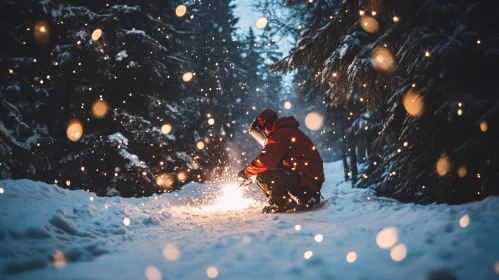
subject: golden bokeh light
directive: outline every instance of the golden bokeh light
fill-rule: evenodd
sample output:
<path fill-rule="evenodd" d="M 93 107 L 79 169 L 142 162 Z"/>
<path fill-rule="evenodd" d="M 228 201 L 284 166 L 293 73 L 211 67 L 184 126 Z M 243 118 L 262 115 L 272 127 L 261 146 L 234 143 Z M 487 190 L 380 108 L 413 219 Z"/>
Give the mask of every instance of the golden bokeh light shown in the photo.
<path fill-rule="evenodd" d="M 148 266 L 145 271 L 145 275 L 148 280 L 160 280 L 162 279 L 162 275 L 158 268 L 157 268 L 153 266 Z"/>
<path fill-rule="evenodd" d="M 395 16 L 393 17 L 393 21 L 397 23 L 397 21 L 398 23 L 400 19 L 398 18 L 400 17 Z"/>
<path fill-rule="evenodd" d="M 101 29 L 97 29 L 95 30 L 94 30 L 91 37 L 93 41 L 97 41 L 101 36 L 102 35 L 102 31 Z"/>
<path fill-rule="evenodd" d="M 178 249 L 174 246 L 170 244 L 167 244 L 163 249 L 163 256 L 169 261 L 175 261 L 179 259 L 180 253 Z"/>
<path fill-rule="evenodd" d="M 311 251 L 306 251 L 304 254 L 304 258 L 306 259 L 310 259 L 313 255 L 313 252 Z"/>
<path fill-rule="evenodd" d="M 202 141 L 197 142 L 197 145 L 196 145 L 199 150 L 201 150 L 205 148 L 205 143 Z"/>
<path fill-rule="evenodd" d="M 68 124 L 67 130 L 66 133 L 67 133 L 67 137 L 72 141 L 77 141 L 82 137 L 83 133 L 83 127 L 81 123 L 77 118 L 70 120 L 70 122 Z"/>
<path fill-rule="evenodd" d="M 215 122 L 216 121 L 212 118 L 211 117 L 208 121 L 209 126 L 210 125 L 213 125 Z"/>
<path fill-rule="evenodd" d="M 322 128 L 323 124 L 323 116 L 320 114 L 316 112 L 312 112 L 308 114 L 305 119 L 305 124 L 307 128 L 311 130 L 316 131 Z"/>
<path fill-rule="evenodd" d="M 418 117 L 422 114 L 424 107 L 423 99 L 422 98 L 418 93 L 411 89 L 408 92 L 404 97 L 403 100 L 404 107 L 409 115 L 413 116 L 414 117 Z"/>
<path fill-rule="evenodd" d="M 164 124 L 161 128 L 161 132 L 164 134 L 167 134 L 171 132 L 172 128 L 172 125 L 167 123 L 168 124 Z"/>
<path fill-rule="evenodd" d="M 129 226 L 131 222 L 130 218 L 126 217 L 123 219 L 123 223 L 125 226 Z"/>
<path fill-rule="evenodd" d="M 375 33 L 378 31 L 379 27 L 379 25 L 376 19 L 375 19 L 372 17 L 366 16 L 361 18 L 360 23 L 361 26 L 366 32 L 371 33 Z"/>
<path fill-rule="evenodd" d="M 35 24 L 33 31 L 35 40 L 36 41 L 40 44 L 46 44 L 49 42 L 50 38 L 50 28 L 47 22 L 42 20 L 38 20 Z"/>
<path fill-rule="evenodd" d="M 390 258 L 391 256 L 392 260 L 398 262 L 404 260 L 407 255 L 407 248 L 405 244 L 399 244 L 397 245 L 391 249 L 390 254 Z"/>
<path fill-rule="evenodd" d="M 60 251 L 56 250 L 53 254 L 52 256 L 53 258 L 53 263 L 56 268 L 60 269 L 66 266 L 67 265 L 67 261 L 64 254 Z"/>
<path fill-rule="evenodd" d="M 467 215 L 462 216 L 460 219 L 459 223 L 462 228 L 464 228 L 468 226 L 470 222 L 470 220 L 469 215 L 465 214 Z"/>
<path fill-rule="evenodd" d="M 346 258 L 347 262 L 352 263 L 356 261 L 357 257 L 357 256 L 356 252 L 352 251 L 350 252 L 346 255 Z"/>
<path fill-rule="evenodd" d="M 257 19 L 255 24 L 258 29 L 263 29 L 267 26 L 268 22 L 268 19 L 265 17 L 261 17 Z"/>
<path fill-rule="evenodd" d="M 193 73 L 191 72 L 187 72 L 183 74 L 182 78 L 184 82 L 189 82 L 191 81 L 193 77 Z"/>
<path fill-rule="evenodd" d="M 103 100 L 98 100 L 94 102 L 92 106 L 92 114 L 97 118 L 103 118 L 107 115 L 109 107 L 108 106 L 107 102 Z"/>
<path fill-rule="evenodd" d="M 209 266 L 207 269 L 206 273 L 209 278 L 213 278 L 212 279 L 217 277 L 219 272 L 218 271 L 217 267 L 215 266 Z"/>
<path fill-rule="evenodd" d="M 384 47 L 376 47 L 371 53 L 371 61 L 374 67 L 379 70 L 382 71 L 390 72 L 394 71 L 396 67 L 396 63 L 394 54 L 388 49 Z"/>
<path fill-rule="evenodd" d="M 488 129 L 488 125 L 487 120 L 486 122 L 485 120 L 481 122 L 480 125 L 480 129 L 482 132 L 486 132 Z"/>
<path fill-rule="evenodd" d="M 379 247 L 383 249 L 388 249 L 395 245 L 397 243 L 398 239 L 398 232 L 396 228 L 394 227 L 387 227 L 382 230 L 377 234 L 376 238 L 376 242 Z"/>
<path fill-rule="evenodd" d="M 0 188 L 0 194 L 3 194 L 4 193 L 4 189 L 2 188 Z"/>
<path fill-rule="evenodd" d="M 459 167 L 457 171 L 457 173 L 460 178 L 464 178 L 467 174 L 467 169 L 465 165 L 463 165 Z"/>
<path fill-rule="evenodd" d="M 293 106 L 292 105 L 290 101 L 286 101 L 284 104 L 285 109 L 289 109 Z"/>
<path fill-rule="evenodd" d="M 178 6 L 177 7 L 175 12 L 177 17 L 183 17 L 187 12 L 187 7 L 184 5 L 182 4 Z"/>
<path fill-rule="evenodd" d="M 446 158 L 445 156 L 439 159 L 436 164 L 436 170 L 439 176 L 444 176 L 450 171 L 451 165 L 450 161 L 447 156 Z"/>
<path fill-rule="evenodd" d="M 187 177 L 186 173 L 182 172 L 179 172 L 177 175 L 178 180 L 183 181 L 184 181 L 188 178 Z"/>
<path fill-rule="evenodd" d="M 157 185 L 163 187 L 171 187 L 173 184 L 175 179 L 173 175 L 169 174 L 162 174 L 158 176 L 157 175 L 156 181 Z"/>

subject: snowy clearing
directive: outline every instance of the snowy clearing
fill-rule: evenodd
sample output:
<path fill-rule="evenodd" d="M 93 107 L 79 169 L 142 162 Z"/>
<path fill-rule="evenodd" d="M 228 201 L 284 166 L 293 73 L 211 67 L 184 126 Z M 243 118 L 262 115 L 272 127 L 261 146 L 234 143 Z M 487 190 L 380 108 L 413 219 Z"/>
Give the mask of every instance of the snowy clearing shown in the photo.
<path fill-rule="evenodd" d="M 0 239 L 3 244 L 0 249 L 0 279 L 206 279 L 213 277 L 225 279 L 428 279 L 429 272 L 446 270 L 460 279 L 499 279 L 499 197 L 489 197 L 483 201 L 459 206 L 437 205 L 424 206 L 401 203 L 387 199 L 373 197 L 366 189 L 351 189 L 348 183 L 337 184 L 343 177 L 341 163 L 325 164 L 326 184 L 322 191 L 327 201 L 317 210 L 296 214 L 260 215 L 261 204 L 250 200 L 253 205 L 243 211 L 221 211 L 209 204 L 201 191 L 207 186 L 190 183 L 179 193 L 136 199 L 97 197 L 92 193 L 64 190 L 56 186 L 27 180 L 0 180 Z M 390 255 L 390 249 L 381 249 L 376 240 L 378 233 L 386 227 L 395 227 L 398 234 L 397 244 L 405 244 L 408 253 L 404 258 L 404 245 L 396 245 Z M 394 246 L 393 229 L 389 229 L 377 241 L 382 247 Z M 403 258 L 398 262 L 391 258 Z"/>

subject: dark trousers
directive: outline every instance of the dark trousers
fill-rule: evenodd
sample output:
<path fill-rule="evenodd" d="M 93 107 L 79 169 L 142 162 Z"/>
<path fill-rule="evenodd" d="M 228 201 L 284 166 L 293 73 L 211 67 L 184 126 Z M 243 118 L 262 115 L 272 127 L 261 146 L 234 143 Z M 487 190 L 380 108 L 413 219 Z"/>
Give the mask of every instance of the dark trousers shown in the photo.
<path fill-rule="evenodd" d="M 320 195 L 307 187 L 300 185 L 301 177 L 298 173 L 292 171 L 281 167 L 277 167 L 258 174 L 256 178 L 256 183 L 264 193 L 268 199 L 268 201 L 271 206 L 275 206 L 282 210 L 294 210 L 298 211 L 305 210 L 319 203 L 320 201 Z"/>

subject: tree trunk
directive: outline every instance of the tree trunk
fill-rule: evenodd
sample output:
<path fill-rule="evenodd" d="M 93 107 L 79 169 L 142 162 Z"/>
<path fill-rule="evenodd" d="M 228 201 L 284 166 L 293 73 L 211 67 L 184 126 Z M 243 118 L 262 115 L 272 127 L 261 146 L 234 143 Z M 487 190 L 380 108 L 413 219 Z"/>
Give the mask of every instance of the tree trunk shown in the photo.
<path fill-rule="evenodd" d="M 367 157 L 366 154 L 366 138 L 362 137 L 358 142 L 358 150 L 357 161 L 360 163 L 364 163 Z"/>
<path fill-rule="evenodd" d="M 357 166 L 357 158 L 356 147 L 356 143 L 355 139 L 352 138 L 350 142 L 349 140 L 349 147 L 350 151 L 349 152 L 350 156 L 351 176 L 352 184 L 352 188 L 354 188 L 357 180 L 358 171 Z"/>
<path fill-rule="evenodd" d="M 350 169 L 348 163 L 347 157 L 346 140 L 344 139 L 341 140 L 342 154 L 342 158 L 343 162 L 344 172 L 345 181 L 348 181 L 349 179 L 349 175 Z"/>

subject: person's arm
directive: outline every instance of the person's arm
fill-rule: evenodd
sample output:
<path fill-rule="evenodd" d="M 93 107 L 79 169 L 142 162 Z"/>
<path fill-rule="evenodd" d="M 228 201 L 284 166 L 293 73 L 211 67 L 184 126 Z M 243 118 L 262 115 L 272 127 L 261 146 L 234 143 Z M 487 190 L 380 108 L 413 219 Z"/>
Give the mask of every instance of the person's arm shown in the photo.
<path fill-rule="evenodd" d="M 279 133 L 277 130 L 270 138 L 262 151 L 251 163 L 247 165 L 244 171 L 245 175 L 249 177 L 256 175 L 267 170 L 267 169 L 271 169 L 278 165 L 282 158 L 290 141 L 287 136 L 283 133 Z"/>

